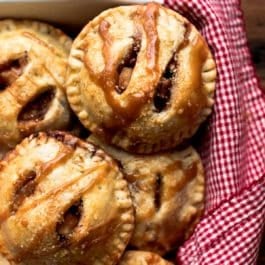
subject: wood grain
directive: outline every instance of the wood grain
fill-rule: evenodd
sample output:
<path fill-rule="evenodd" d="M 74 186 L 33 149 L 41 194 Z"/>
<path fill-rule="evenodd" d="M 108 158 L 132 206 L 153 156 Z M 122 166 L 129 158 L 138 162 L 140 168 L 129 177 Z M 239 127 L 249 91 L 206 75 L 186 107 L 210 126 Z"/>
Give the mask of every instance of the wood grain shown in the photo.
<path fill-rule="evenodd" d="M 264 0 L 242 0 L 242 6 L 244 13 L 247 33 L 251 51 L 253 60 L 255 64 L 257 71 L 259 77 L 260 77 L 263 88 L 265 89 L 265 18 L 264 13 L 265 15 L 265 9 Z M 265 265 L 265 231 L 262 241 L 257 265 Z"/>
<path fill-rule="evenodd" d="M 244 12 L 247 32 L 251 51 L 253 60 L 256 66 L 257 72 L 262 84 L 265 89 L 265 15 L 264 17 L 265 11 L 265 4 L 264 0 L 242 0 L 242 7 Z"/>

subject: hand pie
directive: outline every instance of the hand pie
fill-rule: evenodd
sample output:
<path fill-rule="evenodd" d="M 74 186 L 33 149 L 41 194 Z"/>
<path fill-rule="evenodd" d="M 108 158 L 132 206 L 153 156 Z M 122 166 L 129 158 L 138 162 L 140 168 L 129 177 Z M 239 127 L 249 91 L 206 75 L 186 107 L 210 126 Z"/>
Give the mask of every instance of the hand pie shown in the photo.
<path fill-rule="evenodd" d="M 54 132 L 52 133 L 41 133 L 28 137 L 3 159 L 0 164 L 0 252 L 11 262 L 21 265 L 76 265 L 85 264 L 94 265 L 98 264 L 111 265 L 117 264 L 131 236 L 134 225 L 134 217 L 131 197 L 125 180 L 114 160 L 93 145 L 82 141 L 68 134 Z"/>
<path fill-rule="evenodd" d="M 0 25 L 0 131 L 0 146 L 5 146 L 9 149 L 13 147 L 25 137 L 34 132 L 44 130 L 65 129 L 69 123 L 70 115 L 68 104 L 66 98 L 64 84 L 67 64 L 67 60 L 71 45 L 71 39 L 62 32 L 49 25 L 40 22 L 30 21 L 0 20 Z"/>
<path fill-rule="evenodd" d="M 124 6 L 108 10 L 102 13 L 88 24 L 82 31 L 74 42 L 71 50 L 69 62 L 70 66 L 67 81 L 67 95 L 71 106 L 83 124 L 95 134 L 101 138 L 126 150 L 134 153 L 150 153 L 171 148 L 193 135 L 201 123 L 210 114 L 213 103 L 213 95 L 215 87 L 216 71 L 216 66 L 210 51 L 204 39 L 192 24 L 183 17 L 173 11 L 154 3 L 150 3 L 146 5 Z"/>
<path fill-rule="evenodd" d="M 199 220 L 203 211 L 204 205 L 204 175 L 202 163 L 196 151 L 191 147 L 182 150 L 154 155 L 132 155 L 102 144 L 96 137 L 90 136 L 88 140 L 102 147 L 108 153 L 120 162 L 126 178 L 129 183 L 129 187 L 132 194 L 134 205 L 136 209 L 136 226 L 131 240 L 130 245 L 138 249 L 151 251 L 163 255 L 174 248 L 178 247 L 192 233 L 195 226 Z"/>
<path fill-rule="evenodd" d="M 137 251 L 126 251 L 119 265 L 173 265 L 172 263 L 165 260 L 163 258 L 156 254 L 151 252 Z"/>

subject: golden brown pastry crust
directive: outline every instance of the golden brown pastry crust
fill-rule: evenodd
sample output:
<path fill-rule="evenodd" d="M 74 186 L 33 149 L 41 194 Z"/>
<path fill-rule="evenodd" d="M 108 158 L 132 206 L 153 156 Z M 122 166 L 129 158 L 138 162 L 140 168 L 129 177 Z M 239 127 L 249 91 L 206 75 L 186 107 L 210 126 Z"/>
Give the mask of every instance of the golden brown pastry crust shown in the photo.
<path fill-rule="evenodd" d="M 191 23 L 173 11 L 154 3 L 146 5 L 124 6 L 108 10 L 102 13 L 88 24 L 74 41 L 70 54 L 67 87 L 67 93 L 70 105 L 84 125 L 97 135 L 109 142 L 132 152 L 141 153 L 150 153 L 171 148 L 193 135 L 201 123 L 210 114 L 213 103 L 213 94 L 215 86 L 216 72 L 215 62 L 206 43 L 200 34 Z"/>
<path fill-rule="evenodd" d="M 156 253 L 141 251 L 126 251 L 119 265 L 172 265 L 174 264 L 165 260 L 157 254 Z"/>
<path fill-rule="evenodd" d="M 12 265 L 3 257 L 0 253 L 0 264 L 3 265 Z"/>
<path fill-rule="evenodd" d="M 114 160 L 93 145 L 82 141 L 77 138 L 65 133 L 54 132 L 54 133 L 41 133 L 28 137 L 3 159 L 0 163 L 0 252 L 10 261 L 20 265 L 44 265 L 111 264 L 116 264 L 123 252 L 131 236 L 134 225 L 134 217 L 131 197 L 125 180 Z"/>
<path fill-rule="evenodd" d="M 68 57 L 72 41 L 69 37 L 59 30 L 47 24 L 34 21 L 14 20 L 0 20 L 0 48 L 1 52 L 0 57 L 0 146 L 4 145 L 8 148 L 12 148 L 26 136 L 34 132 L 50 129 L 65 129 L 69 123 L 70 117 L 70 112 L 66 97 L 64 84 Z"/>
<path fill-rule="evenodd" d="M 181 245 L 185 239 L 189 237 L 199 220 L 203 212 L 204 204 L 204 173 L 202 163 L 199 156 L 193 148 L 189 147 L 182 150 L 174 151 L 153 155 L 133 155 L 103 144 L 92 134 L 87 140 L 91 142 L 99 145 L 108 153 L 120 162 L 131 191 L 136 212 L 136 226 L 131 240 L 130 245 L 138 249 L 152 251 L 162 255 L 171 250 Z"/>

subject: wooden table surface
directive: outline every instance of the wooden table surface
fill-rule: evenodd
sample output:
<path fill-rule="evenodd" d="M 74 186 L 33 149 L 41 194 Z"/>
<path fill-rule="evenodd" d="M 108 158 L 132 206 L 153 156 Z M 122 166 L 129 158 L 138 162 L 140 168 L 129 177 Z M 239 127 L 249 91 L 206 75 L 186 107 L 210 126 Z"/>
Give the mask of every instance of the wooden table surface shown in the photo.
<path fill-rule="evenodd" d="M 253 60 L 257 68 L 257 71 L 262 83 L 263 87 L 265 87 L 265 15 L 264 17 L 265 11 L 265 0 L 242 0 L 242 5 L 245 16 L 246 27 Z"/>
<path fill-rule="evenodd" d="M 264 17 L 265 11 L 265 0 L 242 0 L 242 6 L 245 16 L 246 27 L 253 60 L 256 66 L 257 71 L 259 78 L 260 76 L 261 83 L 265 91 L 265 15 Z M 265 230 L 264 233 L 264 237 L 262 242 L 258 260 L 258 265 L 265 265 Z"/>

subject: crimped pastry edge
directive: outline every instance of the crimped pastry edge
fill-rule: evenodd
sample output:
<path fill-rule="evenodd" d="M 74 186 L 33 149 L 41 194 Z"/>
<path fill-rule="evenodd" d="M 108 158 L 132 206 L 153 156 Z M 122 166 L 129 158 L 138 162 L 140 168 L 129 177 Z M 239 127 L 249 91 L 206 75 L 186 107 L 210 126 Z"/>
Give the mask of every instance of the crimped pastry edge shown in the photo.
<path fill-rule="evenodd" d="M 22 19 L 23 20 L 15 19 L 4 19 L 0 20 L 0 35 L 2 32 L 6 32 L 23 28 L 27 29 L 32 30 L 43 35 L 46 35 L 46 37 L 52 37 L 56 43 L 57 42 L 66 52 L 69 52 L 71 48 L 72 44 L 72 39 L 67 35 L 60 29 L 53 26 L 45 22 L 37 21 L 38 20 Z"/>
<path fill-rule="evenodd" d="M 11 151 L 6 154 L 3 159 L 0 163 L 0 172 L 15 156 L 22 154 L 26 150 L 27 146 L 31 141 L 42 142 L 47 142 L 50 137 L 58 141 L 57 137 L 61 137 L 59 138 L 66 136 L 70 138 L 68 140 L 74 139 L 77 146 L 83 148 L 94 148 L 88 150 L 91 152 L 100 152 L 101 157 L 103 154 L 105 159 L 113 165 L 115 165 L 114 169 L 117 173 L 115 181 L 115 193 L 117 192 L 119 198 L 116 198 L 118 208 L 124 211 L 121 214 L 119 219 L 123 221 L 122 226 L 122 230 L 118 236 L 114 239 L 112 243 L 112 247 L 111 251 L 108 251 L 106 256 L 101 259 L 102 260 L 97 260 L 98 264 L 107 265 L 112 265 L 116 264 L 123 253 L 132 235 L 135 223 L 134 212 L 131 196 L 128 187 L 126 180 L 123 177 L 123 175 L 118 166 L 116 162 L 107 154 L 100 148 L 91 143 L 88 143 L 68 133 L 59 131 L 51 131 L 47 132 L 39 132 L 32 135 L 26 138 Z M 4 258 L 6 258 L 11 265 L 27 265 L 23 263 L 17 264 L 13 257 L 5 247 L 4 245 L 0 244 L 0 251 Z M 64 139 L 63 141 L 59 139 L 59 141 L 64 142 Z"/>
<path fill-rule="evenodd" d="M 185 199 L 190 203 L 186 204 L 186 208 L 185 215 L 182 216 L 184 221 L 182 222 L 188 223 L 187 228 L 183 234 L 183 239 L 186 240 L 192 235 L 197 225 L 203 216 L 205 204 L 205 173 L 201 158 L 195 148 L 191 146 L 188 146 L 180 149 L 172 150 L 159 154 L 147 155 L 131 154 L 113 147 L 109 146 L 102 142 L 99 138 L 92 134 L 85 140 L 102 148 L 106 152 L 117 160 L 122 166 L 125 176 L 128 172 L 124 169 L 123 164 L 127 164 L 131 161 L 137 160 L 139 159 L 144 161 L 145 155 L 149 160 L 153 155 L 155 160 L 160 156 L 177 153 L 179 157 L 183 159 L 183 161 L 188 160 L 190 164 L 196 161 L 197 169 L 197 175 L 191 180 L 194 182 L 192 191 L 194 196 L 190 196 Z M 135 234 L 134 232 L 129 245 L 135 247 L 139 250 L 155 252 L 161 255 L 166 253 L 165 249 L 153 247 L 154 248 L 143 245 L 136 242 L 142 239 L 138 236 L 134 238 Z M 154 230 L 150 227 L 148 231 L 151 232 Z M 141 237 L 148 232 L 144 231 Z M 135 232 L 137 227 L 137 221 L 136 222 Z M 124 162 L 123 162 L 121 157 L 124 157 Z M 146 166 L 148 167 L 148 162 L 146 162 Z M 198 194 L 202 196 L 197 197 Z M 180 209 L 183 211 L 184 207 Z M 129 175 L 132 173 L 130 171 Z"/>
<path fill-rule="evenodd" d="M 173 132 L 165 139 L 160 139 L 160 141 L 153 143 L 143 142 L 135 146 L 133 140 L 126 136 L 122 137 L 115 135 L 110 144 L 118 146 L 127 151 L 138 154 L 149 154 L 167 150 L 176 146 L 194 135 L 202 123 L 212 112 L 212 107 L 214 104 L 214 100 L 215 84 L 217 76 L 217 72 L 216 65 L 210 50 L 204 38 L 202 38 L 208 50 L 208 56 L 202 68 L 202 80 L 203 88 L 207 94 L 207 106 L 202 111 L 201 116 L 194 125 L 193 127 L 185 130 L 184 128 L 178 130 L 178 132 Z M 95 133 L 99 125 L 90 119 L 90 115 L 83 106 L 79 84 L 79 73 L 83 65 L 82 58 L 84 54 L 81 42 L 86 36 L 86 32 L 92 27 L 114 10 L 119 13 L 124 8 L 128 8 L 131 6 L 119 6 L 121 7 L 112 8 L 102 12 L 102 13 L 86 25 L 81 32 L 78 38 L 73 44 L 74 49 L 71 50 L 69 61 L 67 84 L 67 97 L 71 107 L 78 117 L 79 119 L 86 128 Z M 183 21 L 188 21 L 186 18 L 171 10 L 162 6 L 160 7 L 164 9 Z M 191 25 L 201 37 L 201 34 L 192 23 Z M 140 5 L 134 5 L 135 8 Z"/>

